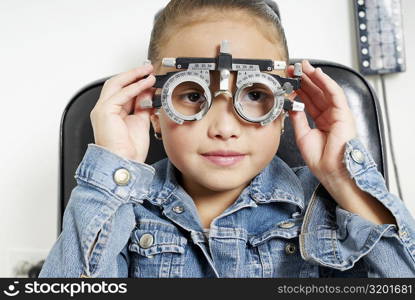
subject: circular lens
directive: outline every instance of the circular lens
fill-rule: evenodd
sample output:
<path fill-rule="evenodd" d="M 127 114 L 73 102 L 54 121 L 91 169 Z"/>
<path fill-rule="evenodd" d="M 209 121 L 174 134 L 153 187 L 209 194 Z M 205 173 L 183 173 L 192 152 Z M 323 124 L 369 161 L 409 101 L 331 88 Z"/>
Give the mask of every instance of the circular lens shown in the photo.
<path fill-rule="evenodd" d="M 238 93 L 238 97 L 235 102 L 239 107 L 243 114 L 248 118 L 259 118 L 264 116 L 272 110 L 274 106 L 275 98 L 273 93 L 270 88 L 263 84 L 259 83 L 253 83 L 247 85 L 241 89 L 240 93 Z"/>
<path fill-rule="evenodd" d="M 207 96 L 203 87 L 197 83 L 192 81 L 185 81 L 176 86 L 172 93 L 172 105 L 174 110 L 179 113 L 185 116 L 192 116 L 202 111 L 207 104 L 208 106 Z"/>

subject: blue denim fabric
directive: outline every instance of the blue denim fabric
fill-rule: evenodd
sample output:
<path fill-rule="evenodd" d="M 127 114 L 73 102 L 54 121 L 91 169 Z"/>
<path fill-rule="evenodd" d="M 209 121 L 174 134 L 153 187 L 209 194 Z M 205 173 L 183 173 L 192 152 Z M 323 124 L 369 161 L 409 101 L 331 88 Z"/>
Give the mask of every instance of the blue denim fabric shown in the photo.
<path fill-rule="evenodd" d="M 349 141 L 345 146 L 344 160 L 350 175 L 356 182 L 359 188 L 371 194 L 391 212 L 398 223 L 377 225 L 357 215 L 339 207 L 307 167 L 291 168 L 276 156 L 265 169 L 260 172 L 242 192 L 238 199 L 219 216 L 212 221 L 208 238 L 204 233 L 194 202 L 185 190 L 178 183 L 178 171 L 167 158 L 150 165 L 124 159 L 95 144 L 89 144 L 86 153 L 75 174 L 77 184 L 72 193 L 64 214 L 62 231 L 50 252 L 41 270 L 40 277 L 185 277 L 415 277 L 415 220 L 402 201 L 387 190 L 384 180 L 372 158 L 358 138 Z M 120 185 L 115 182 L 113 173 L 122 167 L 130 171 L 131 177 L 127 185 Z M 364 153 L 364 161 L 359 163 L 352 159 L 351 152 L 354 148 Z"/>

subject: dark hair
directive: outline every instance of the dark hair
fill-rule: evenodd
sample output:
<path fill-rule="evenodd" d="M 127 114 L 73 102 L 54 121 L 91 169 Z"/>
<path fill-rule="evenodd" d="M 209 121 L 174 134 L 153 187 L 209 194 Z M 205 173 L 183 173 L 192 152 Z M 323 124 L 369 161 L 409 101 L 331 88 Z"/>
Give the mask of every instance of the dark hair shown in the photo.
<path fill-rule="evenodd" d="M 177 24 L 184 24 L 192 15 L 192 11 L 205 8 L 216 8 L 221 11 L 228 9 L 239 9 L 252 14 L 267 23 L 271 24 L 272 28 L 276 30 L 275 41 L 281 43 L 284 57 L 288 64 L 289 54 L 285 34 L 281 22 L 280 14 L 278 6 L 274 1 L 270 0 L 171 0 L 165 8 L 158 11 L 155 16 L 148 51 L 148 59 L 152 61 L 154 65 L 161 60 L 160 53 L 160 47 L 162 47 L 162 41 L 166 38 L 167 30 Z"/>

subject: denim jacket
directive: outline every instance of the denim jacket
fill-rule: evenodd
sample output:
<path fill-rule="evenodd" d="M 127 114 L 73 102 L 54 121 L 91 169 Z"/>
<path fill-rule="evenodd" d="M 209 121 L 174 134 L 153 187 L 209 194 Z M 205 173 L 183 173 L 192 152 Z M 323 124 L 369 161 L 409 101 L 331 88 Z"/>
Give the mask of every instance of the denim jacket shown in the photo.
<path fill-rule="evenodd" d="M 307 166 L 291 168 L 277 156 L 249 184 L 234 203 L 212 221 L 208 234 L 202 226 L 193 200 L 177 181 L 177 170 L 167 158 L 150 165 L 127 160 L 95 144 L 90 144 L 75 174 L 77 185 L 73 190 L 63 216 L 63 229 L 51 250 L 41 270 L 40 277 L 221 277 L 415 277 L 415 220 L 403 202 L 388 191 L 372 157 L 357 137 L 345 143 L 344 162 L 350 175 L 355 181 L 360 189 L 369 193 L 384 205 L 394 216 L 397 224 L 375 224 L 338 206 Z M 360 151 L 364 159 L 356 159 L 351 153 L 352 149 Z"/>

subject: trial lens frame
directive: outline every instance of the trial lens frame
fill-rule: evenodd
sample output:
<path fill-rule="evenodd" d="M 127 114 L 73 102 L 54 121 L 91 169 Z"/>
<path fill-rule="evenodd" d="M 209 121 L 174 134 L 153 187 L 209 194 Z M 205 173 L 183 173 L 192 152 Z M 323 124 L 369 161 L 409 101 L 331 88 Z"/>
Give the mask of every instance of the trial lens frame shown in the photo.
<path fill-rule="evenodd" d="M 184 116 L 178 117 L 177 112 L 173 112 L 169 107 L 168 100 L 171 83 L 168 81 L 174 76 L 182 76 L 183 81 L 187 76 L 200 77 L 201 83 L 210 85 L 210 71 L 216 70 L 220 71 L 220 89 L 213 95 L 225 94 L 233 98 L 235 97 L 229 92 L 229 81 L 230 71 L 238 71 L 237 86 L 242 76 L 249 80 L 254 78 L 261 74 L 265 74 L 271 78 L 278 87 L 275 94 L 276 100 L 281 97 L 280 105 L 273 110 L 266 118 L 260 122 L 263 126 L 271 122 L 281 113 L 282 109 L 287 110 L 304 111 L 304 104 L 300 102 L 284 99 L 283 94 L 290 94 L 301 87 L 301 79 L 302 71 L 300 63 L 295 64 L 294 71 L 294 78 L 288 78 L 269 73 L 264 73 L 265 71 L 280 70 L 285 70 L 286 66 L 285 61 L 276 61 L 264 59 L 234 59 L 229 50 L 228 42 L 224 40 L 221 45 L 220 54 L 215 58 L 186 57 L 170 58 L 163 58 L 162 65 L 166 67 L 174 67 L 179 70 L 189 69 L 186 71 L 177 71 L 169 72 L 163 75 L 156 75 L 156 81 L 153 87 L 163 89 L 160 95 L 154 95 L 151 103 L 144 104 L 143 107 L 147 107 L 158 108 L 163 107 L 168 116 L 174 121 L 179 124 L 183 124 L 184 120 L 192 121 L 201 119 L 206 114 L 210 107 L 207 108 L 204 113 L 194 118 L 188 119 Z M 234 105 L 239 115 L 248 122 L 256 122 L 251 119 L 246 119 Z M 211 98 L 208 103 L 212 103 Z"/>

